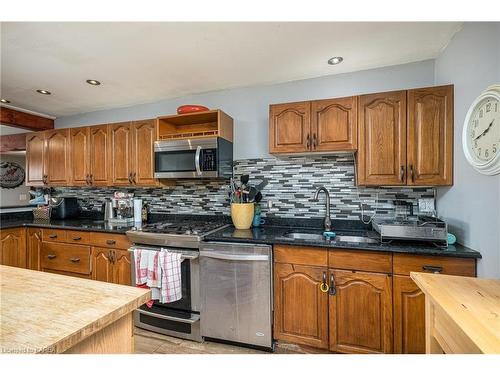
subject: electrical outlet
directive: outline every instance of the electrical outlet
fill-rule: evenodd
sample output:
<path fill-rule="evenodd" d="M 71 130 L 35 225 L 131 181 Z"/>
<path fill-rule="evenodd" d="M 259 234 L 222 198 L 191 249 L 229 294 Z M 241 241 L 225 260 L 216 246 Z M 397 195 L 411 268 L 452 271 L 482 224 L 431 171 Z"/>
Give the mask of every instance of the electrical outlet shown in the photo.
<path fill-rule="evenodd" d="M 19 196 L 19 200 L 22 201 L 28 200 L 27 199 L 27 195 L 25 194 L 20 194 Z"/>

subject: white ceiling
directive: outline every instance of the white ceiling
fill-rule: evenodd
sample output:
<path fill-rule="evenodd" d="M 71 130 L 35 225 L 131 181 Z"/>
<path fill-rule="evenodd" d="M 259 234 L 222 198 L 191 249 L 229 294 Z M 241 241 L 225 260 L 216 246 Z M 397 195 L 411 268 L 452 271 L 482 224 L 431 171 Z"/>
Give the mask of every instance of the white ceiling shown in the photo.
<path fill-rule="evenodd" d="M 220 89 L 276 83 L 361 70 L 434 58 L 460 28 L 460 23 L 226 23 L 109 23 L 33 23 L 1 23 L 1 96 L 16 106 L 60 117 L 72 114 L 125 106 Z M 327 65 L 326 61 L 333 56 L 344 56 L 344 62 L 337 66 Z M 85 79 L 98 79 L 103 85 L 96 87 L 86 84 Z M 51 96 L 36 94 L 35 89 L 45 89 L 53 92 Z"/>

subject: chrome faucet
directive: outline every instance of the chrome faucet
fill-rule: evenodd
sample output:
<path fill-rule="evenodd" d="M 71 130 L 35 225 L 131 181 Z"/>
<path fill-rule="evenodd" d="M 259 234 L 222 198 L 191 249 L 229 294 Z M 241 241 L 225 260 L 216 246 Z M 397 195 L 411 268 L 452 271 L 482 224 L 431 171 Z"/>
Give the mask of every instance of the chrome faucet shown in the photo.
<path fill-rule="evenodd" d="M 326 197 L 326 215 L 324 219 L 324 227 L 325 231 L 329 231 L 331 230 L 330 209 L 330 195 L 328 190 L 323 186 L 320 186 L 316 191 L 314 195 L 313 201 L 318 201 L 318 197 L 320 192 L 322 191 L 325 193 Z"/>

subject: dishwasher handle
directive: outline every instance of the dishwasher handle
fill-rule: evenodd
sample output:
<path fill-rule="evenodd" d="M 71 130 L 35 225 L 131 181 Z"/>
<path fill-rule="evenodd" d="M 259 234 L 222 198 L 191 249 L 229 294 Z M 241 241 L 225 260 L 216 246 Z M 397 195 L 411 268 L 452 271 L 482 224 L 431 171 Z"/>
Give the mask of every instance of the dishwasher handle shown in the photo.
<path fill-rule="evenodd" d="M 203 257 L 218 259 L 226 260 L 245 261 L 267 261 L 270 259 L 269 255 L 251 254 L 244 255 L 238 254 L 234 254 L 222 253 L 214 251 L 200 251 L 200 256 Z"/>

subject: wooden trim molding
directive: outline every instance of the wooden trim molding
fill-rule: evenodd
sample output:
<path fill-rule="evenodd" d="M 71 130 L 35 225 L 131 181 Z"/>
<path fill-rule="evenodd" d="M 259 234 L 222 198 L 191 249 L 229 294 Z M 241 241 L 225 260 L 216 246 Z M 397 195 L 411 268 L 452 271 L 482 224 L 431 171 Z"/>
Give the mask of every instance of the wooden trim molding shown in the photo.
<path fill-rule="evenodd" d="M 0 153 L 11 151 L 21 151 L 26 150 L 26 135 L 29 133 L 20 133 L 22 134 L 4 135 L 0 136 Z"/>
<path fill-rule="evenodd" d="M 0 122 L 1 124 L 34 131 L 54 129 L 54 120 L 49 118 L 43 117 L 28 113 L 23 112 L 6 107 L 0 105 Z"/>

